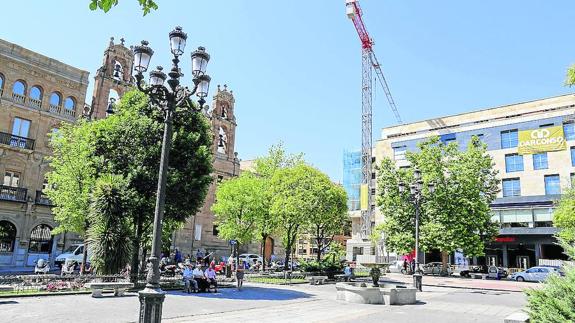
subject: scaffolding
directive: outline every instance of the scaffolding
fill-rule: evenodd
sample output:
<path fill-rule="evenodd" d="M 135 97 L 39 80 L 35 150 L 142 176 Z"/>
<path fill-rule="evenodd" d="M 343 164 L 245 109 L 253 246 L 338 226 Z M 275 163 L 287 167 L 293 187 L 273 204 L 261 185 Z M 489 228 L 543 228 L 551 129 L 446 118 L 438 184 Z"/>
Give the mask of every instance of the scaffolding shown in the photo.
<path fill-rule="evenodd" d="M 347 194 L 348 200 L 348 210 L 353 211 L 360 210 L 360 189 L 362 182 L 362 151 L 351 151 L 345 150 L 343 154 L 343 186 Z"/>

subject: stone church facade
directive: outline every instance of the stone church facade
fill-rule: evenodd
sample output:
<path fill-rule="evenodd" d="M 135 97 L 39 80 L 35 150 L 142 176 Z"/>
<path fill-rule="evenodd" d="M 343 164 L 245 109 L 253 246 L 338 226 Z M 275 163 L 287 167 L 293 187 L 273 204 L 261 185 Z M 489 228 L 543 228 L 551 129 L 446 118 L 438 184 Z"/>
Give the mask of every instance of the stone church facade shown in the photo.
<path fill-rule="evenodd" d="M 219 256 L 229 255 L 228 241 L 218 240 L 214 214 L 210 211 L 215 199 L 215 191 L 218 183 L 226 179 L 239 175 L 240 171 L 239 159 L 235 150 L 235 132 L 236 128 L 235 101 L 232 90 L 228 90 L 227 85 L 218 86 L 209 108 L 203 112 L 211 120 L 213 136 L 213 181 L 209 188 L 204 205 L 196 215 L 188 219 L 183 228 L 172 234 L 172 249 L 177 248 L 185 254 L 195 254 L 197 249 L 214 253 Z M 94 89 L 91 106 L 85 113 L 93 119 L 104 118 L 109 104 L 114 101 L 120 99 L 123 94 L 134 86 L 135 81 L 132 75 L 133 54 L 130 48 L 125 47 L 123 39 L 116 45 L 112 39 L 104 54 L 103 64 L 98 70 L 94 78 Z"/>

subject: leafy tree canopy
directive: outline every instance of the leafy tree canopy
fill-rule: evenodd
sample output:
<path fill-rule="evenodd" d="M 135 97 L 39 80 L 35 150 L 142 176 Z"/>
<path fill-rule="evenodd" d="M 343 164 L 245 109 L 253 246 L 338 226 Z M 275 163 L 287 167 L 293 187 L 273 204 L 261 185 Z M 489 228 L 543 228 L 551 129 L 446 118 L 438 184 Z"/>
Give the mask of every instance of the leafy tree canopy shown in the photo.
<path fill-rule="evenodd" d="M 101 10 L 107 13 L 110 9 L 118 4 L 119 0 L 90 0 L 89 8 L 93 11 L 97 10 Z M 151 12 L 152 9 L 157 11 L 158 7 L 155 0 L 137 0 L 143 12 L 144 16 Z"/>
<path fill-rule="evenodd" d="M 216 216 L 216 222 L 218 225 L 218 235 L 221 239 L 228 240 L 236 240 L 241 244 L 251 243 L 256 237 L 256 223 L 263 213 L 267 213 L 267 202 L 264 181 L 251 173 L 245 171 L 239 177 L 227 180 L 219 184 L 216 193 L 216 202 L 213 204 L 212 209 Z"/>
<path fill-rule="evenodd" d="M 407 158 L 411 165 L 420 169 L 422 174 L 423 188 L 420 221 L 420 242 L 424 250 L 438 249 L 447 254 L 461 248 L 467 256 L 483 255 L 484 243 L 489 241 L 497 234 L 498 226 L 491 222 L 490 204 L 495 198 L 498 191 L 498 182 L 491 157 L 486 153 L 486 148 L 477 137 L 473 138 L 466 149 L 459 149 L 456 143 L 446 145 L 435 137 L 419 144 L 419 152 L 407 153 Z M 378 180 L 379 195 L 377 201 L 386 220 L 376 228 L 376 235 L 383 235 L 385 243 L 390 250 L 405 254 L 414 249 L 414 204 L 410 199 L 409 192 L 400 193 L 398 189 L 399 180 L 409 184 L 413 182 L 413 169 L 397 169 L 391 160 L 387 159 L 380 164 Z M 435 183 L 435 192 L 430 194 L 427 187 L 429 183 Z"/>

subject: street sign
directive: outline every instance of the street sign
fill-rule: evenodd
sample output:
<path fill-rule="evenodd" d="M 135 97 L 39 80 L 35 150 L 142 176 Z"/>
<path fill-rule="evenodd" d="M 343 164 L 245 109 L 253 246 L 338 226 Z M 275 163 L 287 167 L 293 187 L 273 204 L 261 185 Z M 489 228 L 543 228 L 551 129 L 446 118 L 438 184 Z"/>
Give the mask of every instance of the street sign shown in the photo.
<path fill-rule="evenodd" d="M 231 245 L 236 245 L 237 244 L 237 240 L 230 240 L 229 243 Z"/>

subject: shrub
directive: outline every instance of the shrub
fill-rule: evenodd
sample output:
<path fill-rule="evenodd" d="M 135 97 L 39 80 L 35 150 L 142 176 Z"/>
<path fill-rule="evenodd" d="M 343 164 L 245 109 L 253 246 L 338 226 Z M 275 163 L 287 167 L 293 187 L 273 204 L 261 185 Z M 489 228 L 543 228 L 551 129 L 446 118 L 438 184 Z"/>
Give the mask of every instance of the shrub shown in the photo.
<path fill-rule="evenodd" d="M 542 322 L 545 323 L 575 322 L 575 267 L 571 265 L 565 265 L 565 277 L 560 277 L 556 275 L 550 276 L 541 289 L 531 289 L 527 290 L 529 315 L 532 323 Z M 562 244 L 572 259 L 575 257 L 575 246 L 564 242 Z"/>

